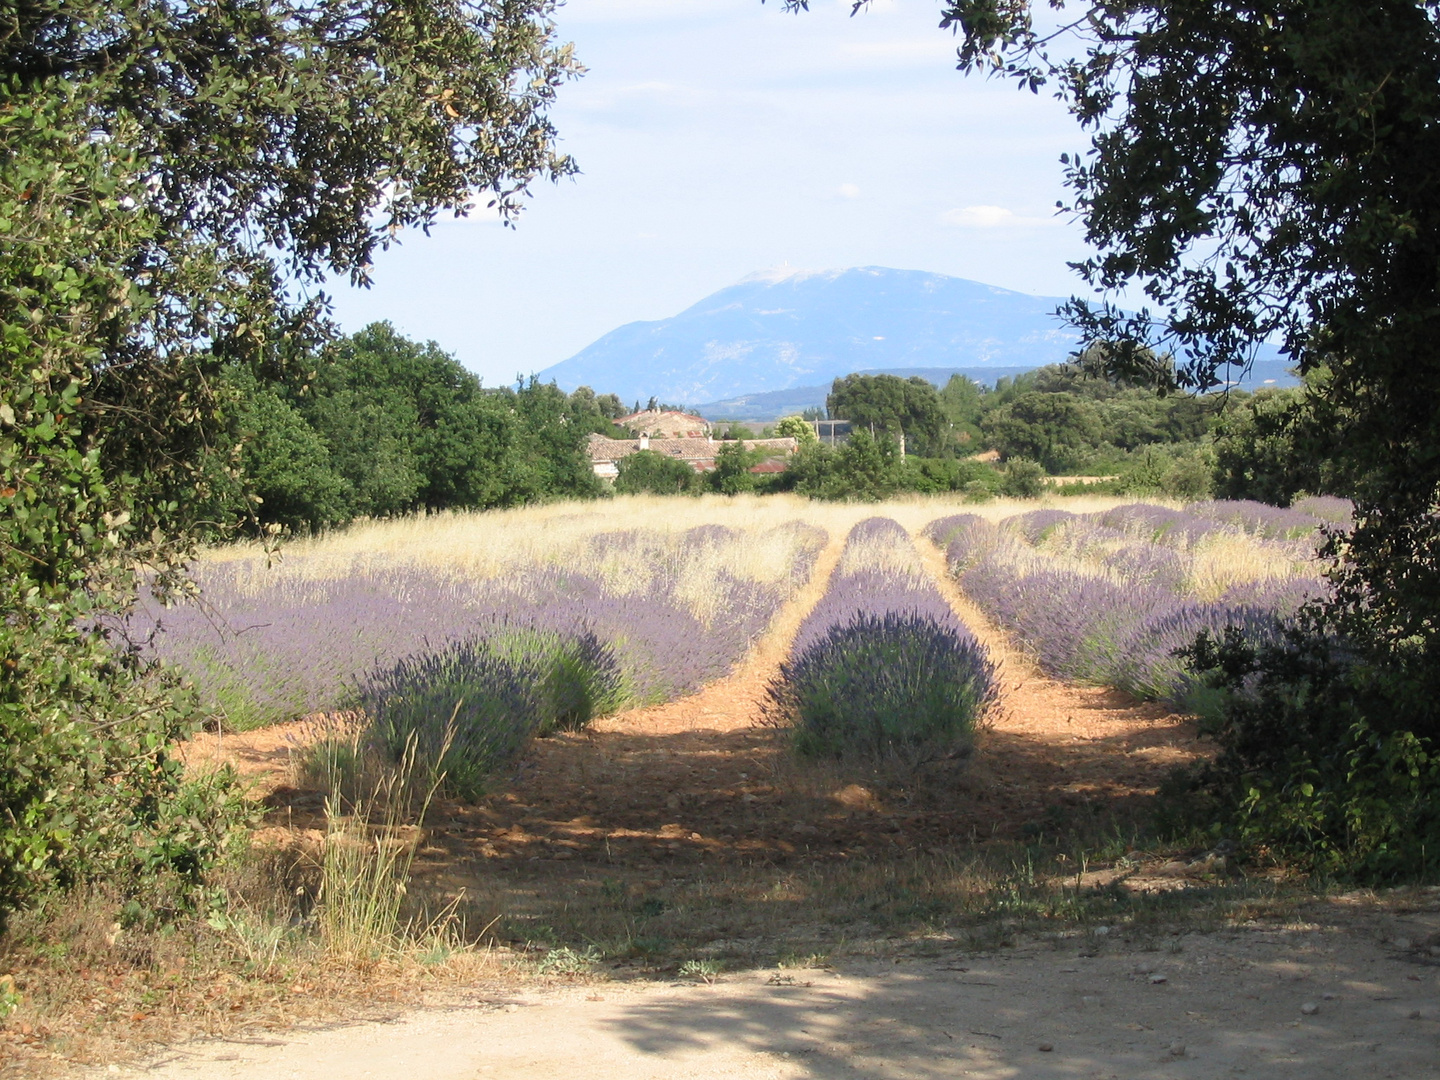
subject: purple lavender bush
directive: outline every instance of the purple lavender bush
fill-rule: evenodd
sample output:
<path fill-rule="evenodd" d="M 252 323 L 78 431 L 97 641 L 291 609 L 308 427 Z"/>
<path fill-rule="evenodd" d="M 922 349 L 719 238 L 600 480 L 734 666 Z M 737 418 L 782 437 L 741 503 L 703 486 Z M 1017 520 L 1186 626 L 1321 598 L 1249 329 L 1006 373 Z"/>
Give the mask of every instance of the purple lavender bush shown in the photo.
<path fill-rule="evenodd" d="M 964 755 L 971 747 L 975 722 L 993 700 L 996 691 L 993 665 L 968 629 L 961 623 L 915 559 L 913 573 L 889 567 L 848 566 L 845 556 L 826 595 L 802 624 L 790 656 L 768 689 L 772 712 L 793 728 L 795 750 L 800 755 L 869 762 L 896 762 L 912 767 L 940 758 Z M 846 555 L 854 554 L 861 543 L 887 543 L 915 555 L 908 535 L 896 522 L 874 517 L 856 525 L 847 541 Z"/>
<path fill-rule="evenodd" d="M 1291 509 L 1311 516 L 1324 523 L 1335 525 L 1349 525 L 1353 520 L 1354 506 L 1352 500 L 1331 496 L 1308 496 L 1292 502 Z"/>
<path fill-rule="evenodd" d="M 958 514 L 939 519 L 924 528 L 922 534 L 946 551 L 951 572 L 956 573 L 958 568 L 965 567 L 991 550 L 999 543 L 999 534 L 994 524 L 979 515 L 971 514 Z"/>
<path fill-rule="evenodd" d="M 591 633 L 572 637 L 529 631 L 506 638 L 474 637 L 452 642 L 437 650 L 421 653 L 369 674 L 360 683 L 357 703 L 367 718 L 367 741 L 393 762 L 408 757 L 419 763 L 453 795 L 472 800 L 483 794 L 490 777 L 516 760 L 534 738 L 555 730 L 580 728 L 620 696 L 622 677 L 615 655 Z"/>
<path fill-rule="evenodd" d="M 1286 509 L 1251 500 L 1226 500 L 1222 501 L 1205 501 L 1188 504 L 1185 513 L 1235 526 L 1253 535 L 1271 539 L 1297 539 L 1314 534 L 1320 521 L 1315 515 L 1296 508 Z"/>
<path fill-rule="evenodd" d="M 1149 540 L 1154 543 L 1178 544 L 1183 547 L 1222 527 L 1215 519 L 1152 504 L 1134 503 L 1116 507 L 1110 510 L 1086 516 L 1095 524 Z"/>
<path fill-rule="evenodd" d="M 1076 520 L 1078 516 L 1068 510 L 1046 508 L 1012 516 L 1002 521 L 1002 527 L 1021 535 L 1031 545 L 1038 543 L 1059 526 Z"/>

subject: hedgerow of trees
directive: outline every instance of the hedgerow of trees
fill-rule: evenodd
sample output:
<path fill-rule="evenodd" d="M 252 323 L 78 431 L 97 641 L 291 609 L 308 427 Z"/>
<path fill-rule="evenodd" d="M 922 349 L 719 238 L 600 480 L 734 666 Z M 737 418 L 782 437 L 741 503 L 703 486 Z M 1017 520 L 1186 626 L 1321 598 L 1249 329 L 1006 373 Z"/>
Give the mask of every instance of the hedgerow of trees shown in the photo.
<path fill-rule="evenodd" d="M 231 434 L 241 446 L 242 471 L 215 512 L 217 521 L 244 523 L 248 514 L 261 528 L 274 523 L 298 532 L 341 525 L 359 516 L 381 517 L 420 511 L 492 508 L 546 499 L 597 497 L 604 489 L 593 473 L 585 447 L 591 431 L 628 438 L 602 414 L 619 408 L 618 398 L 582 387 L 570 395 L 537 380 L 491 389 L 432 342 L 423 345 L 406 339 L 381 322 L 336 343 L 302 391 L 261 381 L 241 367 L 226 373 L 239 392 Z M 247 494 L 260 499 L 247 506 Z"/>

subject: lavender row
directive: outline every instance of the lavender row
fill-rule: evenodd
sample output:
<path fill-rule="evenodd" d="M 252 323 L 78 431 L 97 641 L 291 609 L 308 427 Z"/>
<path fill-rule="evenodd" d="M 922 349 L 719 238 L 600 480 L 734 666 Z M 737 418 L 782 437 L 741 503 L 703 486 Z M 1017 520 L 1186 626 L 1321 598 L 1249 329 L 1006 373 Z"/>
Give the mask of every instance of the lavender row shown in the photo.
<path fill-rule="evenodd" d="M 963 636 L 971 636 L 921 567 L 908 534 L 897 522 L 876 516 L 856 524 L 847 539 L 846 549 L 825 595 L 804 620 L 791 649 L 798 655 L 832 627 L 852 620 L 858 614 L 878 615 L 887 613 L 924 618 Z M 908 572 L 865 564 L 865 548 L 901 553 L 897 561 L 912 563 Z"/>
<path fill-rule="evenodd" d="M 795 750 L 803 755 L 862 760 L 872 765 L 892 760 L 909 767 L 968 752 L 977 718 L 992 701 L 996 690 L 993 666 L 969 629 L 958 619 L 922 567 L 908 534 L 891 519 L 871 518 L 853 528 L 827 594 L 802 624 L 791 654 L 769 689 L 772 708 L 793 726 Z"/>
<path fill-rule="evenodd" d="M 932 523 L 925 531 L 930 538 L 946 546 L 948 564 L 967 594 L 1050 674 L 1116 686 L 1146 698 L 1183 702 L 1194 686 L 1175 650 L 1192 643 L 1202 629 L 1216 634 L 1233 625 L 1252 637 L 1274 634 L 1280 618 L 1292 613 L 1309 595 L 1306 583 L 1270 582 L 1240 586 L 1213 602 L 1199 602 L 1151 580 L 1084 573 L 1057 564 L 1049 568 L 1016 550 L 1014 535 L 974 515 L 959 515 Z"/>
<path fill-rule="evenodd" d="M 210 702 L 235 727 L 249 727 L 345 706 L 354 696 L 357 680 L 410 656 L 441 651 L 456 642 L 536 630 L 574 640 L 591 635 L 613 649 L 623 668 L 626 701 L 655 701 L 691 691 L 726 672 L 767 626 L 776 609 L 809 574 L 825 534 L 796 522 L 795 556 L 787 579 L 776 582 L 742 580 L 721 571 L 714 581 L 724 606 L 713 618 L 702 619 L 684 595 L 678 569 L 657 560 L 648 589 L 620 593 L 597 571 L 544 568 L 498 580 L 464 581 L 440 570 L 418 565 L 355 565 L 349 572 L 318 577 L 299 559 L 256 588 L 251 584 L 252 568 L 237 563 L 204 565 L 196 571 L 202 602 L 170 609 L 140 609 L 128 620 L 123 633 L 166 662 L 187 672 Z M 592 567 L 617 549 L 641 543 L 641 533 L 620 533 L 595 536 L 581 565 Z M 734 531 L 707 526 L 683 535 L 681 546 L 734 542 Z"/>

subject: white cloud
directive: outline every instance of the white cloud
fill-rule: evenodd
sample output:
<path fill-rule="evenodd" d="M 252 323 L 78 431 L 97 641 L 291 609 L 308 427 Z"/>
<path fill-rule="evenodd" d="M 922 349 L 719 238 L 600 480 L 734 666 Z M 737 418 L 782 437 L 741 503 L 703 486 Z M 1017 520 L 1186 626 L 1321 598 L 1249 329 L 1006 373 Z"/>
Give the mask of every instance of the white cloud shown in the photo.
<path fill-rule="evenodd" d="M 992 205 L 974 205 L 948 211 L 941 216 L 945 223 L 961 227 L 972 228 L 1043 227 L 1063 224 L 1057 217 L 1045 218 L 1018 215 L 1006 208 Z"/>
<path fill-rule="evenodd" d="M 860 187 L 852 183 L 844 183 L 839 186 L 838 191 L 839 195 L 847 199 L 854 199 L 859 197 L 861 193 Z"/>

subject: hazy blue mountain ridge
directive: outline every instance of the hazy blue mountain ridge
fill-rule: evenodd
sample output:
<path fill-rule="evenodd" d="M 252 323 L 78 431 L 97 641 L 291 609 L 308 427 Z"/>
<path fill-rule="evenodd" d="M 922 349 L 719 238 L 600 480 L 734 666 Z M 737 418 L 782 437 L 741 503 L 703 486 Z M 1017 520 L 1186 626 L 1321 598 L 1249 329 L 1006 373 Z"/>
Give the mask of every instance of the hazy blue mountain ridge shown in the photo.
<path fill-rule="evenodd" d="M 632 400 L 654 397 L 673 403 L 712 401 L 823 383 L 855 371 L 903 368 L 982 367 L 1031 368 L 1064 360 L 1078 340 L 1053 314 L 1061 298 L 1033 296 L 941 274 L 871 267 L 826 271 L 775 271 L 753 275 L 702 300 L 669 319 L 628 324 L 610 332 L 573 357 L 538 373 L 569 391 L 582 384 Z"/>

